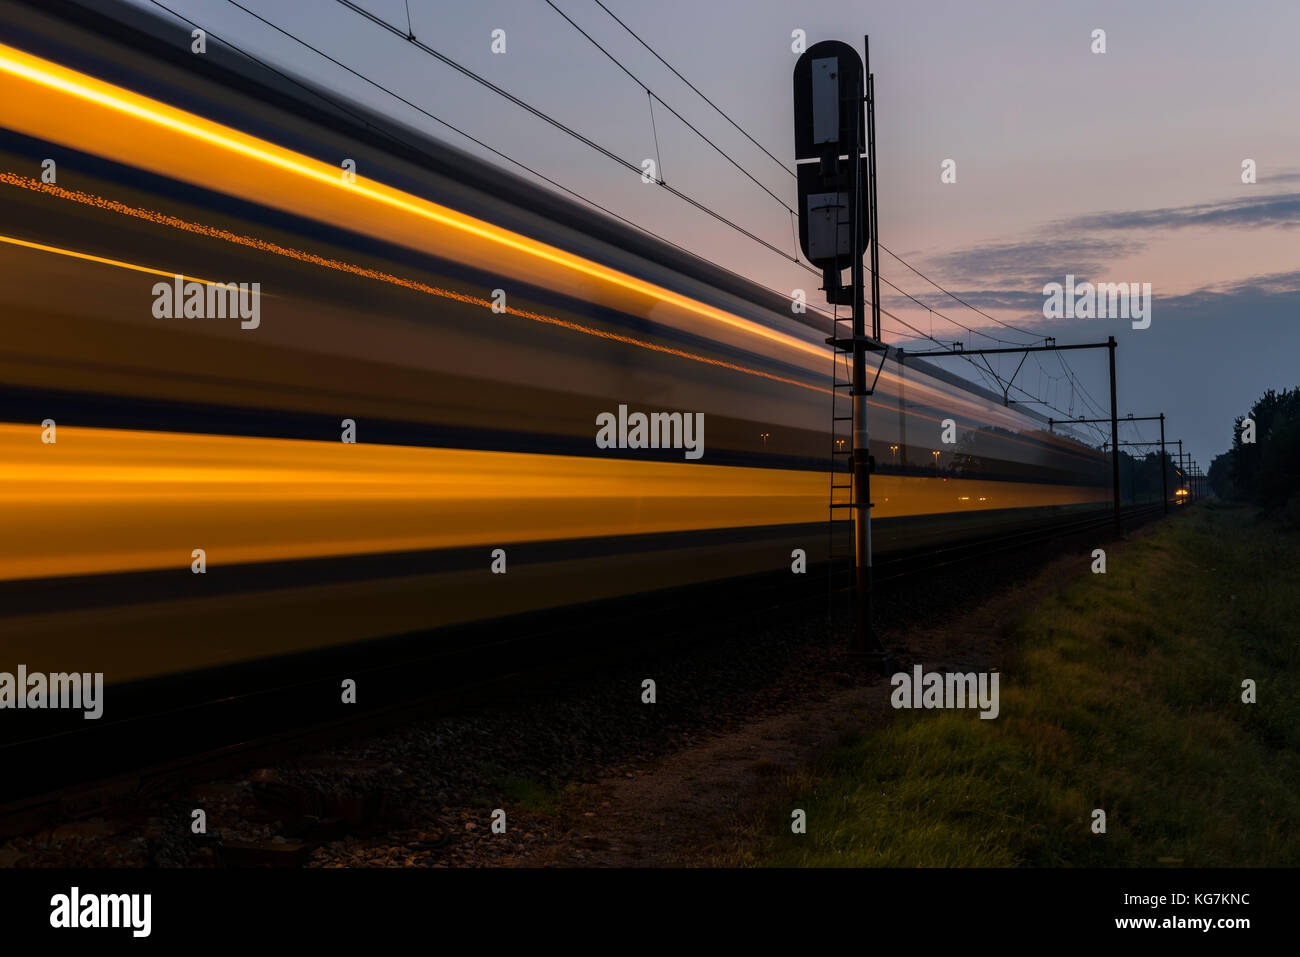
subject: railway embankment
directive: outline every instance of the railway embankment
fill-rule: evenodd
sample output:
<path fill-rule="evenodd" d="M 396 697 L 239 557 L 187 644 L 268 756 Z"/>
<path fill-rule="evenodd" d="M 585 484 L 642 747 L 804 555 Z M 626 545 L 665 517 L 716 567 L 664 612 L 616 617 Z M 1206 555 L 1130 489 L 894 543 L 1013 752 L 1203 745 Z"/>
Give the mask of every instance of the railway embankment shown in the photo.
<path fill-rule="evenodd" d="M 824 603 L 735 610 L 734 617 L 685 630 L 673 640 L 556 662 L 441 714 L 222 776 L 140 793 L 113 813 L 75 814 L 0 844 L 0 866 L 384 866 L 388 867 L 1149 863 L 1277 863 L 1296 859 L 1289 832 L 1300 811 L 1293 611 L 1300 588 L 1300 538 L 1243 510 L 1206 507 L 1136 528 L 1124 542 L 1092 529 L 1052 543 L 1039 542 L 895 582 L 878 597 L 877 622 L 912 687 L 904 689 L 843 654 L 847 620 L 828 628 Z M 952 695 L 927 686 L 933 674 L 972 676 L 966 708 L 948 710 Z M 1090 574 L 1098 546 L 1106 550 L 1106 574 Z M 193 834 L 194 809 L 206 811 L 208 833 Z M 1255 704 L 1241 702 L 1243 680 L 1254 681 Z M 1107 814 L 1105 834 L 1091 831 L 1098 809 Z M 656 681 L 658 701 L 645 703 L 647 677 Z M 793 833 L 794 811 L 802 811 L 803 833 Z"/>
<path fill-rule="evenodd" d="M 1251 508 L 1208 502 L 1108 550 L 1105 574 L 1086 571 L 1027 607 L 1012 625 L 1001 671 L 998 718 L 982 721 L 979 711 L 943 708 L 899 710 L 888 720 L 850 736 L 798 771 L 772 783 L 766 801 L 744 830 L 733 855 L 741 861 L 773 866 L 1295 866 L 1300 864 L 1300 565 L 1300 535 Z M 803 834 L 791 824 L 795 811 L 802 811 Z"/>

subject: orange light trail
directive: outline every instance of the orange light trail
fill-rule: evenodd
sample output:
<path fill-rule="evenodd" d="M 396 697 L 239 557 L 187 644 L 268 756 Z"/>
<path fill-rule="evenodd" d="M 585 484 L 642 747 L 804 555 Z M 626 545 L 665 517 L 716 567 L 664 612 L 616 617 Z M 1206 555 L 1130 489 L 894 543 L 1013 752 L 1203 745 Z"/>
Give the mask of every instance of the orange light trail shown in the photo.
<path fill-rule="evenodd" d="M 39 427 L 0 423 L 0 579 L 60 576 L 187 566 L 192 548 L 205 548 L 210 563 L 229 564 L 506 543 L 825 520 L 825 485 L 823 473 L 603 457 L 361 444 L 58 426 L 56 444 L 41 444 Z"/>
<path fill-rule="evenodd" d="M 40 192 L 62 199 L 204 236 L 221 240 L 330 269 L 384 282 L 414 291 L 488 308 L 493 305 L 489 300 L 315 254 L 152 210 L 141 209 L 81 191 L 72 190 L 0 170 L 0 183 Z M 832 390 L 734 363 L 600 329 L 541 313 L 506 306 L 505 313 L 579 332 L 771 380 L 830 395 Z M 167 276 L 171 274 L 75 252 L 0 236 L 0 240 L 47 251 Z M 911 409 L 907 415 L 937 423 L 941 418 Z M 896 407 L 869 398 L 868 405 L 893 412 Z M 1025 440 L 1004 436 L 1006 440 L 1029 446 Z M 897 375 L 889 372 L 884 378 L 898 380 Z"/>
<path fill-rule="evenodd" d="M 178 274 L 126 262 L 67 249 L 28 241 L 0 234 L 0 242 L 82 260 L 173 279 Z M 227 283 L 201 279 L 197 277 L 180 274 L 181 278 L 214 286 L 227 287 Z"/>
<path fill-rule="evenodd" d="M 49 577 L 189 566 L 192 548 L 205 548 L 209 563 L 230 564 L 576 538 L 802 523 L 825 523 L 827 511 L 825 472 L 603 457 L 344 443 L 58 426 L 57 443 L 42 445 L 36 425 L 0 424 L 0 579 Z M 873 481 L 880 517 L 990 508 L 1090 502 L 1099 498 L 1096 488 L 956 479 L 942 484 L 931 479 L 878 475 Z M 986 496 L 978 507 L 960 499 L 960 495 Z"/>
<path fill-rule="evenodd" d="M 391 283 L 424 293 L 489 308 L 494 305 L 488 300 L 332 260 L 210 227 L 178 220 L 165 224 L 240 243 L 319 265 Z M 813 391 L 830 394 L 830 390 L 764 371 L 584 325 L 533 311 L 506 307 L 506 313 L 597 337 L 619 342 L 796 386 Z M 178 274 L 54 246 L 36 243 L 0 234 L 0 242 L 83 260 L 170 278 Z M 227 283 L 197 279 L 181 274 L 183 279 L 188 278 L 207 284 L 225 287 Z M 18 178 L 6 173 L 0 173 L 0 181 L 10 182 Z M 100 200 L 105 205 L 119 205 L 106 200 Z M 153 213 L 161 219 L 176 219 Z"/>
<path fill-rule="evenodd" d="M 81 193 L 84 200 L 73 196 L 65 197 L 109 208 L 121 206 L 119 211 L 198 233 L 239 243 L 341 271 L 388 282 L 414 290 L 488 308 L 493 305 L 490 301 L 323 257 L 212 227 L 145 210 L 136 210 L 111 201 Z M 748 374 L 830 395 L 831 390 L 760 370 L 600 329 L 536 312 L 507 307 L 506 313 L 593 336 Z M 0 234 L 0 242 L 49 253 L 169 278 L 178 274 L 59 247 L 36 243 Z M 0 171 L 0 182 L 23 186 L 22 178 Z M 906 415 L 938 423 L 941 418 L 915 410 L 909 410 Z M 868 398 L 868 405 L 894 412 L 896 407 Z M 223 287 L 228 283 L 200 279 L 182 274 L 182 278 Z M 1004 440 L 1031 447 L 1032 443 L 1020 438 L 1003 435 Z"/>
<path fill-rule="evenodd" d="M 325 186 L 335 193 L 362 197 L 393 210 L 400 211 L 588 277 L 648 297 L 774 343 L 824 359 L 828 352 L 822 348 L 539 241 L 504 229 L 375 181 L 358 179 L 346 184 L 338 169 L 310 157 L 8 46 L 0 43 L 0 72 L 27 81 L 27 86 L 7 93 L 30 112 L 35 107 L 30 84 L 162 129 Z M 126 131 L 114 129 L 113 153 L 120 153 Z M 65 101 L 53 108 L 64 122 L 70 104 Z M 82 128 L 89 134 L 97 124 L 89 123 Z M 52 114 L 45 110 L 43 118 L 53 122 Z"/>
<path fill-rule="evenodd" d="M 779 346 L 815 358 L 822 363 L 831 357 L 829 350 L 570 253 L 372 180 L 345 183 L 336 167 L 0 43 L 0 98 L 6 101 L 6 125 L 138 165 L 150 162 L 159 172 L 307 215 L 329 211 L 352 228 L 421 248 L 444 241 L 439 256 L 457 248 L 472 259 L 471 240 L 480 240 L 499 252 L 504 249 L 684 311 Z M 824 393 L 830 390 L 758 370 L 528 311 L 507 309 L 510 314 Z M 390 218 L 377 220 L 363 206 L 413 215 L 427 224 L 413 229 Z M 427 222 L 435 222 L 460 234 L 459 242 L 429 236 Z M 226 156 L 250 160 L 248 168 L 228 169 L 212 152 L 214 145 Z M 451 297 L 486 306 L 488 301 L 447 291 Z M 292 181 L 272 181 L 268 171 L 288 173 Z M 640 315 L 634 303 L 612 303 Z M 869 404 L 892 412 L 895 407 L 869 400 Z M 130 130 L 124 128 L 124 117 L 138 121 Z M 590 301 L 601 300 L 594 290 L 586 289 Z M 939 421 L 935 416 L 912 412 L 923 419 Z M 389 281 L 383 273 L 369 277 Z"/>
<path fill-rule="evenodd" d="M 396 284 L 414 290 L 488 308 L 493 305 L 490 301 L 333 260 L 218 229 L 140 210 L 145 218 L 157 217 L 174 220 L 178 228 L 192 227 L 192 231 L 274 252 L 304 261 Z M 737 364 L 599 329 L 540 313 L 508 307 L 506 313 L 585 334 L 748 374 L 826 394 L 832 394 L 832 390 Z M 54 246 L 32 242 L 0 234 L 0 242 L 30 249 L 173 279 L 175 273 Z M 938 423 L 941 418 L 915 410 L 909 410 L 906 415 Z M 227 283 L 200 279 L 180 274 L 182 278 L 226 288 Z M 894 412 L 896 407 L 868 398 L 868 405 Z M 1034 444 L 1017 437 L 1003 435 L 1003 440 L 1030 447 Z M 0 181 L 12 183 L 17 177 L 0 171 Z M 99 200 L 107 206 L 122 205 L 106 200 Z"/>

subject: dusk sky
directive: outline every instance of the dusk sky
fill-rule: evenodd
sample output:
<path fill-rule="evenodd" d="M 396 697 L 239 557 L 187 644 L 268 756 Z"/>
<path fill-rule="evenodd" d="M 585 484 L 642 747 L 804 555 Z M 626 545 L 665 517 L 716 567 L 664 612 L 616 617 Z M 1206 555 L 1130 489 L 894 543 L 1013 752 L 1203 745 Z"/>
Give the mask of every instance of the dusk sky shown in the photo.
<path fill-rule="evenodd" d="M 768 150 L 792 166 L 791 31 L 859 45 L 868 33 L 876 82 L 881 242 L 941 285 L 994 317 L 1066 343 L 1118 338 L 1120 415 L 1168 413 L 1170 438 L 1183 437 L 1202 468 L 1231 442 L 1231 424 L 1264 389 L 1300 386 L 1300 57 L 1300 3 L 1275 2 L 954 2 L 858 3 L 841 0 L 658 0 L 654 3 L 602 2 Z M 815 276 L 696 210 L 331 0 L 239 0 L 246 7 L 495 148 L 663 237 L 784 294 L 800 287 L 819 303 Z M 543 0 L 410 0 L 411 28 L 420 39 L 634 164 L 656 156 L 647 93 Z M 657 103 L 658 155 L 664 180 L 783 250 L 794 252 L 789 213 Z M 167 7 L 267 61 L 500 164 L 468 140 L 375 89 L 224 0 L 166 0 Z M 553 0 L 563 12 L 789 206 L 795 205 L 794 178 L 742 136 L 591 0 Z M 1136 331 L 1121 319 L 1043 320 L 1044 283 L 1084 280 L 1151 284 L 1154 302 L 1151 328 Z M 881 275 L 948 317 L 1008 340 L 1029 341 L 948 297 L 884 252 Z M 887 289 L 883 307 L 939 339 L 991 346 Z M 1072 389 L 1055 357 L 1027 362 L 1018 383 L 1063 409 Z M 1104 350 L 1070 354 L 1069 363 L 1097 402 L 1108 401 Z M 364 0 L 364 8 L 405 29 L 405 0 Z M 886 340 L 901 344 L 912 335 L 886 316 Z M 1154 438 L 1157 430 L 1127 427 L 1121 439 Z M 506 53 L 490 51 L 494 29 L 506 30 Z M 956 161 L 956 183 L 939 180 L 945 159 Z M 1257 183 L 1241 182 L 1245 159 L 1256 161 Z M 1091 52 L 1095 29 L 1105 30 L 1106 53 Z M 993 364 L 1009 373 L 1016 358 Z"/>

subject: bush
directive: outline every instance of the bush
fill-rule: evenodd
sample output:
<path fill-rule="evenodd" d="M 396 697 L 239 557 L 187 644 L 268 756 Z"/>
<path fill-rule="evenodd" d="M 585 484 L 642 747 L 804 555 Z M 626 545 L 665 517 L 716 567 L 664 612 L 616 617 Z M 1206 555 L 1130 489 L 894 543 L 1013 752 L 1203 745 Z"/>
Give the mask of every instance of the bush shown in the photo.
<path fill-rule="evenodd" d="M 1260 468 L 1256 481 L 1256 503 L 1269 508 L 1282 507 L 1300 491 L 1300 412 L 1283 421 L 1276 422 L 1261 442 Z"/>
<path fill-rule="evenodd" d="M 1300 492 L 1291 496 L 1283 510 L 1282 517 L 1282 527 L 1290 531 L 1300 531 Z"/>
<path fill-rule="evenodd" d="M 1246 444 L 1241 441 L 1243 416 L 1235 421 L 1232 450 L 1214 459 L 1210 471 L 1211 488 L 1222 497 L 1251 501 L 1270 510 L 1284 510 L 1289 517 L 1295 499 L 1300 493 L 1300 387 L 1280 392 L 1269 390 L 1254 403 L 1248 415 L 1255 425 L 1255 442 Z"/>

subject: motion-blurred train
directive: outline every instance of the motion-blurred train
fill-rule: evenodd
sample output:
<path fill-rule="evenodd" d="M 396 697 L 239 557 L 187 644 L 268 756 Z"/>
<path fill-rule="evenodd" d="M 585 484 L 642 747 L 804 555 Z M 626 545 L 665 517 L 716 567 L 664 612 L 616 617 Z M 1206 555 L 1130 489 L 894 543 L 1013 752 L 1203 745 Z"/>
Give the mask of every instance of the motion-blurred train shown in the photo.
<path fill-rule="evenodd" d="M 308 88 L 210 40 L 205 56 L 191 54 L 191 26 L 126 4 L 0 1 L 0 475 L 0 670 L 104 672 L 110 684 L 396 635 L 437 635 L 448 626 L 789 569 L 797 547 L 816 565 L 827 558 L 833 410 L 848 411 L 834 389 L 827 323 L 791 312 L 789 300 L 356 104 Z M 1096 449 L 1046 428 L 1046 420 L 933 365 L 889 352 L 870 406 L 876 546 L 880 552 L 1108 501 L 1109 463 Z M 596 441 L 602 415 L 638 412 L 702 416 L 704 454 Z M 941 442 L 943 419 L 956 421 L 957 443 Z"/>

